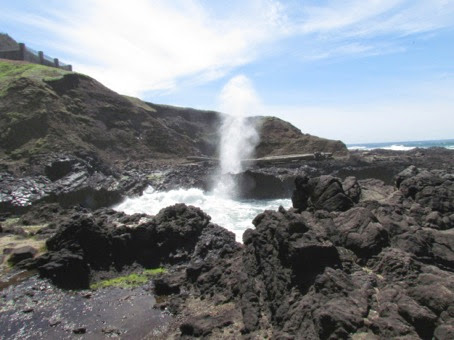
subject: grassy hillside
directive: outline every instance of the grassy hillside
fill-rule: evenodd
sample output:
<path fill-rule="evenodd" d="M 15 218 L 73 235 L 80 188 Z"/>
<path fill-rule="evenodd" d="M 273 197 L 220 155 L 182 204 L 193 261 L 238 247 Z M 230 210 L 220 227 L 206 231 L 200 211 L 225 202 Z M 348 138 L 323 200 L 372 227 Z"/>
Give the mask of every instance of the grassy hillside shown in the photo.
<path fill-rule="evenodd" d="M 138 99 L 119 95 L 88 76 L 55 68 L 21 62 L 0 60 L 0 157 L 4 160 L 19 161 L 39 157 L 44 154 L 66 152 L 91 152 L 108 162 L 123 163 L 163 159 L 180 160 L 190 155 L 216 156 L 218 149 L 218 130 L 222 118 L 220 113 L 146 103 Z M 256 117 L 255 122 L 260 128 L 261 142 L 257 149 L 258 156 L 319 151 L 342 153 L 347 151 L 343 144 L 303 134 L 290 124 L 279 119 L 270 117 Z"/>
<path fill-rule="evenodd" d="M 85 150 L 94 152 L 106 160 L 117 160 L 155 158 L 171 158 L 202 154 L 200 147 L 203 141 L 176 129 L 167 125 L 165 119 L 159 116 L 157 109 L 137 99 L 122 96 L 108 89 L 92 78 L 79 74 L 39 65 L 5 61 L 0 61 L 0 146 L 0 150 L 5 156 L 15 159 L 23 158 L 40 153 Z M 203 119 L 196 125 L 203 129 L 204 123 Z M 185 112 L 181 112 L 180 117 L 184 122 Z M 208 112 L 200 115 L 215 115 Z"/>

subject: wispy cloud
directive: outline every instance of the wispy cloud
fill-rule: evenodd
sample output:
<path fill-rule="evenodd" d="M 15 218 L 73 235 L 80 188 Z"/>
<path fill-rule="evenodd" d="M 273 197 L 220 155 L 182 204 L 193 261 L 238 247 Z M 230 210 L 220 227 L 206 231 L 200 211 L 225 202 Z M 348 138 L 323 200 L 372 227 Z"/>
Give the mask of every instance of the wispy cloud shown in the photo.
<path fill-rule="evenodd" d="M 56 46 L 74 57 L 77 70 L 91 75 L 120 92 L 129 94 L 138 95 L 144 91 L 170 89 L 176 86 L 179 79 L 192 76 L 206 81 L 223 75 L 233 68 L 251 61 L 256 57 L 256 47 L 274 38 L 272 31 L 279 23 L 279 9 L 273 1 L 256 1 L 247 6 L 249 11 L 254 11 L 255 15 L 247 20 L 243 17 L 215 16 L 196 1 L 156 1 L 134 0 L 126 2 L 111 2 L 100 0 L 80 1 L 69 10 L 65 8 L 49 17 L 45 18 L 34 15 L 22 15 L 21 19 L 24 24 L 31 25 L 53 32 Z"/>
<path fill-rule="evenodd" d="M 311 6 L 303 7 L 300 14 L 299 22 L 294 28 L 303 33 L 314 33 L 331 35 L 337 38 L 358 36 L 367 37 L 388 34 L 398 34 L 405 35 L 425 32 L 444 27 L 453 25 L 454 2 L 449 0 L 431 0 L 427 1 L 399 0 L 371 0 L 367 1 L 357 0 L 348 0 L 344 1 L 329 1 L 322 6 Z"/>
<path fill-rule="evenodd" d="M 411 0 L 368 0 L 324 1 L 321 6 L 317 0 L 302 3 L 273 0 L 210 2 L 199 0 L 178 1 L 150 0 L 111 1 L 99 0 L 80 0 L 76 2 L 54 2 L 54 8 L 44 15 L 28 14 L 0 14 L 18 18 L 22 24 L 52 33 L 52 43 L 56 48 L 72 56 L 76 70 L 89 74 L 119 92 L 138 96 L 150 91 L 170 91 L 179 85 L 208 82 L 225 76 L 238 67 L 253 62 L 274 48 L 274 43 L 284 38 L 298 39 L 305 48 L 301 53 L 303 61 L 355 55 L 372 55 L 402 51 L 405 47 L 399 38 L 410 35 L 431 32 L 454 24 L 454 1 L 446 0 L 415 1 Z M 289 50 L 279 51 L 285 56 Z"/>
<path fill-rule="evenodd" d="M 405 38 L 410 36 L 428 34 L 440 29 L 454 26 L 454 1 L 446 0 L 421 1 L 403 0 L 373 0 L 367 1 L 353 0 L 345 1 L 329 1 L 323 5 L 302 7 L 300 12 L 294 19 L 292 29 L 294 34 L 305 35 L 310 35 L 312 39 L 308 50 L 301 53 L 304 60 L 323 59 L 349 55 L 367 56 L 393 53 L 406 51 Z"/>

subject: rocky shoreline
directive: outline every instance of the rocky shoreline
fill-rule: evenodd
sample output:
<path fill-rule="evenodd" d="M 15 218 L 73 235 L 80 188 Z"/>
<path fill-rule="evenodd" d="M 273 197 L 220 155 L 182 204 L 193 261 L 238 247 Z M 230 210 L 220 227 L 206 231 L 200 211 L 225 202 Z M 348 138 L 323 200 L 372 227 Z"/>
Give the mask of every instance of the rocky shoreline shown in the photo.
<path fill-rule="evenodd" d="M 405 152 L 377 151 L 351 153 L 350 157 L 276 167 L 255 167 L 236 177 L 244 190 L 240 196 L 259 198 L 292 197 L 293 208 L 264 212 L 253 219 L 254 228 L 244 232 L 243 244 L 235 242 L 234 234 L 210 222 L 210 217 L 198 208 L 180 204 L 164 209 L 154 217 L 143 214 L 127 215 L 107 208 L 127 196 L 140 194 L 149 184 L 161 190 L 183 187 L 207 188 L 215 166 L 210 163 L 173 165 L 143 169 L 109 167 L 90 155 L 60 155 L 43 159 L 25 176 L 5 169 L 1 176 L 1 225 L 2 267 L 0 331 L 4 337 L 22 339 L 34 336 L 68 338 L 75 336 L 91 338 L 153 338 L 336 339 L 340 338 L 365 339 L 397 338 L 402 339 L 454 339 L 454 151 L 441 149 L 417 149 Z M 95 285 L 119 277 L 138 280 L 138 284 L 94 289 Z M 96 307 L 103 303 L 104 312 Z"/>

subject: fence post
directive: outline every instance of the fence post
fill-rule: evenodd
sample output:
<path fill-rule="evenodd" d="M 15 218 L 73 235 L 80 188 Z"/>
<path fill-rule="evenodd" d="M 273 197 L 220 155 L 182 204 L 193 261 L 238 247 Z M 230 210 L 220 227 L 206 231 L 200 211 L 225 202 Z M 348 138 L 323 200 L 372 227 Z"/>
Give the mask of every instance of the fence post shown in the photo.
<path fill-rule="evenodd" d="M 22 43 L 17 44 L 19 45 L 19 56 L 20 60 L 25 60 L 25 45 L 26 44 Z"/>
<path fill-rule="evenodd" d="M 43 51 L 39 51 L 38 54 L 41 66 L 42 65 L 44 64 L 44 55 Z"/>
<path fill-rule="evenodd" d="M 54 58 L 54 63 L 56 68 L 57 67 L 58 69 L 59 65 L 59 59 L 58 58 Z"/>

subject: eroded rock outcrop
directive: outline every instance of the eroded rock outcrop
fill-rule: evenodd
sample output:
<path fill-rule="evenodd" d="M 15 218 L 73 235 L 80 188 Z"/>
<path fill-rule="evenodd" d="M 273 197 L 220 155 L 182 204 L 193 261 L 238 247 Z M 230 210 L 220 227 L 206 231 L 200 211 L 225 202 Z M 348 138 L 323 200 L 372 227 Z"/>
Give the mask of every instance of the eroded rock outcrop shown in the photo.
<path fill-rule="evenodd" d="M 296 188 L 294 191 L 292 196 L 293 206 L 301 211 L 307 209 L 308 207 L 316 210 L 337 211 L 344 211 L 352 207 L 355 201 L 359 200 L 360 191 L 358 192 L 358 186 L 354 179 L 348 179 L 353 183 L 346 183 L 345 187 L 349 190 L 348 193 L 344 192 L 343 185 L 339 178 L 327 175 L 322 176 L 309 179 L 307 176 L 298 177 L 295 181 Z"/>
<path fill-rule="evenodd" d="M 97 270 L 120 269 L 135 263 L 145 267 L 165 265 L 171 270 L 155 279 L 154 292 L 167 298 L 158 306 L 180 315 L 181 322 L 168 335 L 183 338 L 206 337 L 222 338 L 331 339 L 394 338 L 451 339 L 454 322 L 454 265 L 454 248 L 452 228 L 452 176 L 447 171 L 427 171 L 412 167 L 396 177 L 397 186 L 391 190 L 381 182 L 368 181 L 364 182 L 351 178 L 344 181 L 330 176 L 313 177 L 303 176 L 297 178 L 293 198 L 294 208 L 263 212 L 254 219 L 255 228 L 245 231 L 242 245 L 236 243 L 232 233 L 210 222 L 210 217 L 199 209 L 181 204 L 164 209 L 154 217 L 139 214 L 130 216 L 107 209 L 90 212 L 85 210 L 75 211 L 72 217 L 62 219 L 55 235 L 47 243 L 49 252 L 35 259 L 19 262 L 25 266 L 38 268 L 41 274 L 60 286 L 70 288 L 86 287 Z M 368 194 L 365 200 L 361 183 L 366 183 L 367 191 L 379 193 L 379 200 Z"/>

